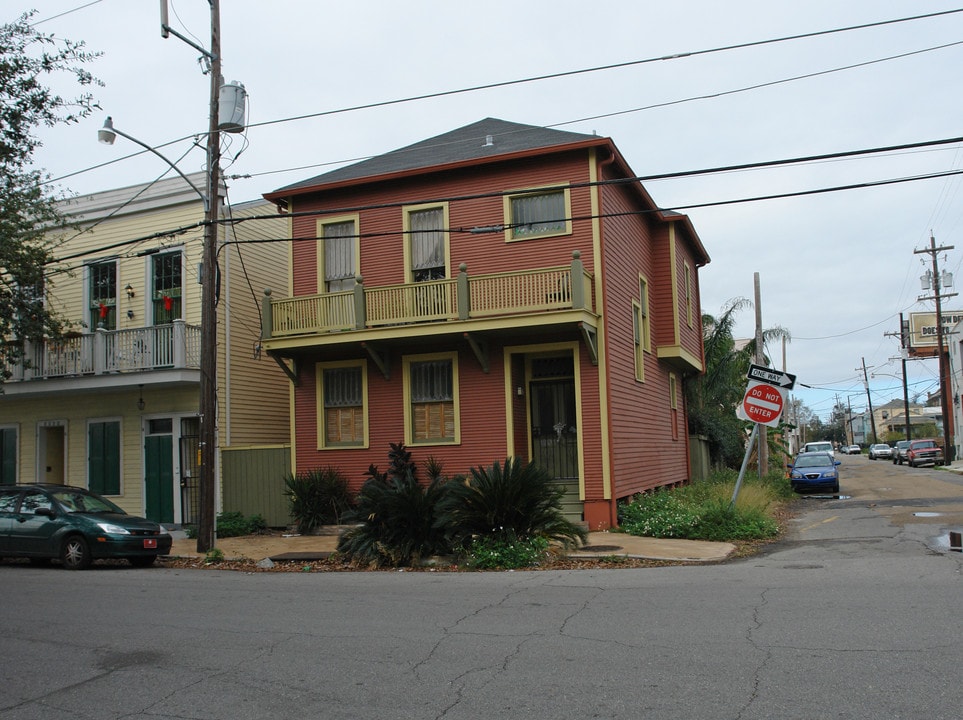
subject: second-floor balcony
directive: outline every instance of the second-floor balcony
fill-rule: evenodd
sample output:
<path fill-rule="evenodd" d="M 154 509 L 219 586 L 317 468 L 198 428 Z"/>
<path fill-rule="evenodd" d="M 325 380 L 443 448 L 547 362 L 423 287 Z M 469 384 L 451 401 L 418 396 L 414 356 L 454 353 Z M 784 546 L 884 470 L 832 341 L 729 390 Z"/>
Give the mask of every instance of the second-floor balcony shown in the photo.
<path fill-rule="evenodd" d="M 266 340 L 318 335 L 416 324 L 455 322 L 497 318 L 542 316 L 568 311 L 593 311 L 591 274 L 586 271 L 576 251 L 570 265 L 492 274 L 470 275 L 463 263 L 456 278 L 368 288 L 360 276 L 353 290 L 276 299 L 266 290 L 263 317 L 262 338 Z"/>
<path fill-rule="evenodd" d="M 101 328 L 92 333 L 25 344 L 25 361 L 9 367 L 11 375 L 6 382 L 55 379 L 128 373 L 138 373 L 171 369 L 198 369 L 200 364 L 200 328 L 179 320 L 169 324 L 130 329 L 110 331 Z"/>

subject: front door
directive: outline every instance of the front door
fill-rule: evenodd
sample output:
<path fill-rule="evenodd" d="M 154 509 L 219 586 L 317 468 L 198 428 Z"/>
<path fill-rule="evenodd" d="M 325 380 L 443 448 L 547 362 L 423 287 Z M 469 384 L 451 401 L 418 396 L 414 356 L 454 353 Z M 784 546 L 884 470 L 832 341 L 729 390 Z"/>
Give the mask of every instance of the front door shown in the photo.
<path fill-rule="evenodd" d="M 173 451 L 173 421 L 169 418 L 147 420 L 147 434 L 145 438 L 145 514 L 148 519 L 161 523 L 174 523 L 174 492 L 173 488 L 174 476 Z"/>
<path fill-rule="evenodd" d="M 581 521 L 582 509 L 579 497 L 578 423 L 573 361 L 571 357 L 532 358 L 530 369 L 530 383 L 529 387 L 532 454 L 532 461 L 548 471 L 566 491 L 566 496 L 563 500 L 563 511 L 570 520 Z"/>

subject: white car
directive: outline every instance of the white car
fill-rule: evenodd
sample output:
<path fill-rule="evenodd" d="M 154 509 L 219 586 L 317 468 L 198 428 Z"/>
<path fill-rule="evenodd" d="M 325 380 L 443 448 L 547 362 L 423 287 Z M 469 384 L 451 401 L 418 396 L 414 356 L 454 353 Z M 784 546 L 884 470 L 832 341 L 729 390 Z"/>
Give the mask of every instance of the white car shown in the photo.
<path fill-rule="evenodd" d="M 842 451 L 848 455 L 857 454 L 861 454 L 861 448 L 858 444 L 853 444 L 844 447 Z"/>
<path fill-rule="evenodd" d="M 893 448 L 887 444 L 872 444 L 869 449 L 868 456 L 870 460 L 874 460 L 882 458 L 889 459 L 893 458 Z"/>
<path fill-rule="evenodd" d="M 807 442 L 800 451 L 800 453 L 819 452 L 827 452 L 832 456 L 834 453 L 833 443 L 829 441 L 814 441 L 812 442 Z"/>

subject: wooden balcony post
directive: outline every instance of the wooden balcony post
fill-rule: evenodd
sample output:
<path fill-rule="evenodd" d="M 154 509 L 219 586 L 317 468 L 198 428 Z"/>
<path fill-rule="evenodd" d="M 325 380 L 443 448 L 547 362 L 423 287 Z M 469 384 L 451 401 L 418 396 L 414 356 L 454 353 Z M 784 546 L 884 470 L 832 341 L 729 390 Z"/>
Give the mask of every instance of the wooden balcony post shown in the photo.
<path fill-rule="evenodd" d="M 173 366 L 176 368 L 185 368 L 187 365 L 187 353 L 186 324 L 183 319 L 174 319 L 173 323 Z"/>
<path fill-rule="evenodd" d="M 366 326 L 366 304 L 364 287 L 363 282 L 363 276 L 359 275 L 356 278 L 356 284 L 353 289 L 353 293 L 355 316 L 355 329 L 364 329 Z"/>
<path fill-rule="evenodd" d="M 571 290 L 572 309 L 584 309 L 586 306 L 584 274 L 584 267 L 580 257 L 580 250 L 574 250 L 572 254 L 573 259 L 571 265 L 571 276 L 570 281 L 572 285 Z"/>
<path fill-rule="evenodd" d="M 266 340 L 272 337 L 273 320 L 272 303 L 272 290 L 269 288 L 264 288 L 264 298 L 262 304 L 262 318 L 261 339 Z"/>
<path fill-rule="evenodd" d="M 107 350 L 108 344 L 107 339 L 108 331 L 101 325 L 98 326 L 94 333 L 93 342 L 93 367 L 95 375 L 100 375 L 105 373 L 108 367 L 107 356 Z"/>
<path fill-rule="evenodd" d="M 459 320 L 467 320 L 470 316 L 470 299 L 467 266 L 464 262 L 459 265 L 459 272 L 456 285 L 457 295 L 457 307 Z"/>

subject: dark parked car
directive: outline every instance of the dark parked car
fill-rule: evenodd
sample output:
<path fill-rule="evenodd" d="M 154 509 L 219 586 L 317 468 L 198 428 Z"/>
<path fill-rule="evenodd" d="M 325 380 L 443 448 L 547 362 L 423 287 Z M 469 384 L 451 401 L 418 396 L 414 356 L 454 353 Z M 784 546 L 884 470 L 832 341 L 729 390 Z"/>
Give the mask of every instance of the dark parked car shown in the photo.
<path fill-rule="evenodd" d="M 170 554 L 172 536 L 156 522 L 130 515 L 109 500 L 79 487 L 56 485 L 2 485 L 0 489 L 0 557 L 25 557 L 38 564 L 57 558 L 67 569 L 85 569 L 97 558 L 121 558 L 138 567 L 151 566 L 159 555 Z"/>
<path fill-rule="evenodd" d="M 906 453 L 909 447 L 911 441 L 905 440 L 901 440 L 897 442 L 892 454 L 893 463 L 901 465 L 906 461 Z"/>
<path fill-rule="evenodd" d="M 881 443 L 871 445 L 869 449 L 868 456 L 870 460 L 876 460 L 882 458 L 892 458 L 894 450 L 890 445 Z"/>
<path fill-rule="evenodd" d="M 906 460 L 911 467 L 917 467 L 921 465 L 928 464 L 938 465 L 943 463 L 943 454 L 942 449 L 935 440 L 929 439 L 912 440 L 906 452 Z"/>
<path fill-rule="evenodd" d="M 828 453 L 818 452 L 811 452 L 798 455 L 793 463 L 787 465 L 790 475 L 790 484 L 794 492 L 813 491 L 826 491 L 839 493 L 839 484 L 838 467 L 841 463 Z"/>

